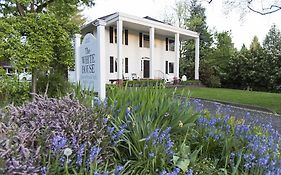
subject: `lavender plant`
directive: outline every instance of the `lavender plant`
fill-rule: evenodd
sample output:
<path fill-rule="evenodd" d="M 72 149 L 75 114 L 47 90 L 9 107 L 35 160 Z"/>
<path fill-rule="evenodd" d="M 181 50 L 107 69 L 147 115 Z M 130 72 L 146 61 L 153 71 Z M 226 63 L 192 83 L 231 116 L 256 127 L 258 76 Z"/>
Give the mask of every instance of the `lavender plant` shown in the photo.
<path fill-rule="evenodd" d="M 83 174 L 87 173 L 91 169 L 92 171 L 97 170 L 92 165 L 98 165 L 100 169 L 106 162 L 108 166 L 112 166 L 112 161 L 109 161 L 113 155 L 109 145 L 109 137 L 106 130 L 107 124 L 103 119 L 106 115 L 101 110 L 97 111 L 87 108 L 80 104 L 79 101 L 66 97 L 59 99 L 46 98 L 41 96 L 36 96 L 34 101 L 18 107 L 14 106 L 9 106 L 8 110 L 1 118 L 1 141 L 0 149 L 1 161 L 1 170 L 5 174 L 38 174 L 42 173 L 57 174 L 77 172 Z"/>

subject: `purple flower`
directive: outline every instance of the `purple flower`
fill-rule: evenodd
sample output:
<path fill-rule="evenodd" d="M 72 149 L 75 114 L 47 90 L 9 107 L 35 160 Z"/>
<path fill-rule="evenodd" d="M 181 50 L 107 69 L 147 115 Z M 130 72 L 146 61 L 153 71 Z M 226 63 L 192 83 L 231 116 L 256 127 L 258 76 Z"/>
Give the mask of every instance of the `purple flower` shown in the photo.
<path fill-rule="evenodd" d="M 76 162 L 80 167 L 82 164 L 83 156 L 85 148 L 85 144 L 82 144 L 79 148 L 77 155 L 77 159 Z"/>
<path fill-rule="evenodd" d="M 186 172 L 186 175 L 193 175 L 193 171 L 194 170 L 190 169 Z"/>
<path fill-rule="evenodd" d="M 92 163 L 93 162 L 96 157 L 97 159 L 97 157 L 101 150 L 102 149 L 97 146 L 93 146 L 91 149 L 88 161 L 88 163 Z"/>
<path fill-rule="evenodd" d="M 55 152 L 56 151 L 62 148 L 66 145 L 67 141 L 67 139 L 65 137 L 61 136 L 55 136 L 52 141 L 52 148 Z"/>

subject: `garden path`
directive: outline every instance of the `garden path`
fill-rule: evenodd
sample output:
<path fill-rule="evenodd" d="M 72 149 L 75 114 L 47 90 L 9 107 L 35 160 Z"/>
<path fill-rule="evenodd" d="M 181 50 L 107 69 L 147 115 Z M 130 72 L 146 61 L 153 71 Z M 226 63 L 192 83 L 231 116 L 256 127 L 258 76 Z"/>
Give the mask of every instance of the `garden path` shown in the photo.
<path fill-rule="evenodd" d="M 247 108 L 235 106 L 228 104 L 227 104 L 211 101 L 201 99 L 191 98 L 190 101 L 192 106 L 195 107 L 195 110 L 199 111 L 203 109 L 207 109 L 209 110 L 211 114 L 217 114 L 228 115 L 236 117 L 238 119 L 244 119 L 246 124 L 252 124 L 267 125 L 271 125 L 273 129 L 277 130 L 280 134 L 281 132 L 281 117 L 280 115 L 271 113 Z"/>

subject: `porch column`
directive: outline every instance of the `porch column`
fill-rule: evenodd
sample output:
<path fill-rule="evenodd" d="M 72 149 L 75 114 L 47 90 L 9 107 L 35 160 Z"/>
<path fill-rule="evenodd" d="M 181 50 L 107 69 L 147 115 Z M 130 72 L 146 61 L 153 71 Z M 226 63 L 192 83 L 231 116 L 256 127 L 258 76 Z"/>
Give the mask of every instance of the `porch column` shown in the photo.
<path fill-rule="evenodd" d="M 179 74 L 179 65 L 180 49 L 180 44 L 179 37 L 179 33 L 176 33 L 175 36 L 175 76 L 177 80 L 180 79 Z"/>
<path fill-rule="evenodd" d="M 195 39 L 195 80 L 199 80 L 199 37 Z"/>
<path fill-rule="evenodd" d="M 123 21 L 119 19 L 117 22 L 117 57 L 118 69 L 118 73 L 117 78 L 118 80 L 122 80 L 123 79 L 122 74 L 123 70 L 121 69 L 123 68 L 122 63 L 122 56 L 123 58 L 122 49 L 122 35 L 123 25 Z"/>
<path fill-rule="evenodd" d="M 150 44 L 150 79 L 154 79 L 154 63 L 155 65 L 154 61 L 155 63 L 154 56 L 154 40 L 155 36 L 154 38 L 155 29 L 152 27 L 151 26 L 149 34 L 150 36 L 150 40 L 149 38 Z"/>
<path fill-rule="evenodd" d="M 106 66 L 105 59 L 106 61 L 105 54 L 105 28 L 106 22 L 102 20 L 98 20 L 97 27 L 97 31 L 98 49 L 98 54 L 100 59 L 99 60 L 99 67 L 97 70 L 99 71 L 100 79 L 98 79 L 98 88 L 99 96 L 102 101 L 105 99 L 106 95 L 106 89 L 105 85 L 106 77 L 105 78 L 106 74 L 105 68 Z"/>
<path fill-rule="evenodd" d="M 75 79 L 77 84 L 80 80 L 80 72 L 79 57 L 79 50 L 81 43 L 81 35 L 79 34 L 75 34 L 74 44 L 75 50 Z"/>

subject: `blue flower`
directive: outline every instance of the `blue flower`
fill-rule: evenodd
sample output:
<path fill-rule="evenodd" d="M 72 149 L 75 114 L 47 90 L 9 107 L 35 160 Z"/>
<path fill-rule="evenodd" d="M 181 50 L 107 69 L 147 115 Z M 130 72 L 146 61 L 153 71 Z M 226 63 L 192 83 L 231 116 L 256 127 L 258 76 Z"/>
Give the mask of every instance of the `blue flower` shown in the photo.
<path fill-rule="evenodd" d="M 97 157 L 101 150 L 102 149 L 97 146 L 93 146 L 91 149 L 88 161 L 88 163 L 92 163 L 93 162 L 96 157 L 97 159 Z"/>
<path fill-rule="evenodd" d="M 57 135 L 59 136 L 55 136 L 52 141 L 52 148 L 55 152 L 56 151 L 62 148 L 66 145 L 67 141 L 67 139 L 65 137 L 61 136 Z"/>
<path fill-rule="evenodd" d="M 194 170 L 190 169 L 186 172 L 186 175 L 193 175 L 193 171 Z"/>
<path fill-rule="evenodd" d="M 48 174 L 47 173 L 47 167 L 43 166 L 45 167 L 41 167 L 41 168 L 40 171 L 41 169 L 41 174 L 44 175 Z"/>
<path fill-rule="evenodd" d="M 82 144 L 79 149 L 77 154 L 77 158 L 76 162 L 80 167 L 82 164 L 84 151 L 85 149 L 85 144 Z"/>
<path fill-rule="evenodd" d="M 154 158 L 155 156 L 156 155 L 152 152 L 150 153 L 149 154 L 149 158 Z"/>

